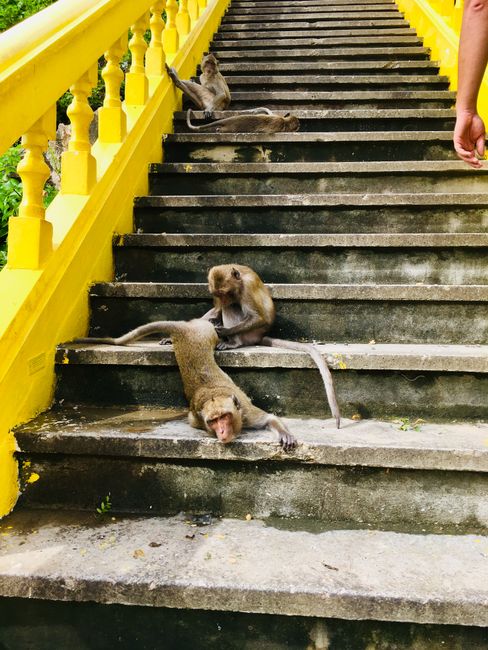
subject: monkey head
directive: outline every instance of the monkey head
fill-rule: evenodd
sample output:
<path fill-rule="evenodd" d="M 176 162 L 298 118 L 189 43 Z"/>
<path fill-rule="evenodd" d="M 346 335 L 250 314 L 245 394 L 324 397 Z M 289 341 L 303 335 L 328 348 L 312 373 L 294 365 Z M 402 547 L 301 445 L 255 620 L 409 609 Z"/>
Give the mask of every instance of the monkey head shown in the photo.
<path fill-rule="evenodd" d="M 284 130 L 289 132 L 298 131 L 300 126 L 299 118 L 294 115 L 288 113 L 283 116 L 284 122 Z"/>
<path fill-rule="evenodd" d="M 240 265 L 234 265 L 229 264 L 212 267 L 208 274 L 208 284 L 210 293 L 221 301 L 222 305 L 229 305 L 235 302 L 240 302 L 240 298 L 243 290 L 243 281 L 242 276 L 245 272 L 247 268 Z"/>
<path fill-rule="evenodd" d="M 202 59 L 201 64 L 201 69 L 203 73 L 211 74 L 218 71 L 218 62 L 216 58 L 213 54 L 209 53 L 205 53 Z"/>
<path fill-rule="evenodd" d="M 232 442 L 240 433 L 242 429 L 242 413 L 240 403 L 235 394 L 225 396 L 223 395 L 209 400 L 205 403 L 200 414 L 203 421 L 208 432 L 216 436 L 218 440 L 224 444 Z"/>

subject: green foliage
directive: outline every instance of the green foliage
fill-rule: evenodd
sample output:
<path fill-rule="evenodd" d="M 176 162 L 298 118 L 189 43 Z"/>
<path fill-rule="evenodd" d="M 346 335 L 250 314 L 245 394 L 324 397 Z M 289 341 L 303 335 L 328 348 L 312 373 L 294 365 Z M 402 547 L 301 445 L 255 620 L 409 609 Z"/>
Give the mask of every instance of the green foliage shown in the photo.
<path fill-rule="evenodd" d="M 111 509 L 112 505 L 111 501 L 110 500 L 110 492 L 108 495 L 104 497 L 101 502 L 99 507 L 96 508 L 96 512 L 100 515 L 104 515 L 108 514 Z"/>
<path fill-rule="evenodd" d="M 21 158 L 21 145 L 16 145 L 8 150 L 4 155 L 0 157 L 0 268 L 6 263 L 6 243 L 7 237 L 8 219 L 12 216 L 16 214 L 21 200 L 22 194 L 21 182 L 16 173 L 16 168 Z"/>
<path fill-rule="evenodd" d="M 6 30 L 30 16 L 52 4 L 56 0 L 3 0 L 0 4 L 0 32 Z"/>

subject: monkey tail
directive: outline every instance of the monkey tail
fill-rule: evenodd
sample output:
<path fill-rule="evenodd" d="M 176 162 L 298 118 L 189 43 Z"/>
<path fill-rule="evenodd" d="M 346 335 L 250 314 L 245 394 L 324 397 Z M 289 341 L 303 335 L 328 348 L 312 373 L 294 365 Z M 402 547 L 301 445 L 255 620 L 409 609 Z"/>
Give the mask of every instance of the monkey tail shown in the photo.
<path fill-rule="evenodd" d="M 328 366 L 316 347 L 311 344 L 268 337 L 263 337 L 261 344 L 271 347 L 275 347 L 288 349 L 307 352 L 315 363 L 321 375 L 324 385 L 331 412 L 336 421 L 336 425 L 339 430 L 340 426 L 340 412 L 335 393 L 332 376 Z"/>
<path fill-rule="evenodd" d="M 162 334 L 172 336 L 179 328 L 184 321 L 156 321 L 136 328 L 117 338 L 107 337 L 98 338 L 94 337 L 80 338 L 74 339 L 73 343 L 91 343 L 115 345 L 126 345 L 152 334 Z"/>
<path fill-rule="evenodd" d="M 190 107 L 187 111 L 186 119 L 187 125 L 189 129 L 195 131 L 199 130 L 199 127 L 192 124 L 191 121 L 191 117 L 193 116 L 193 112 L 191 108 Z"/>

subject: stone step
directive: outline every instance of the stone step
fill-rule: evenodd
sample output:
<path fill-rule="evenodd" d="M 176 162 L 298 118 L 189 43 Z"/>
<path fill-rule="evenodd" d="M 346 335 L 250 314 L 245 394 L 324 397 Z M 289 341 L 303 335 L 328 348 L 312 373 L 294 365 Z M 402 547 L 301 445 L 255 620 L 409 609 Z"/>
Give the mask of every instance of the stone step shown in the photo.
<path fill-rule="evenodd" d="M 228 77 L 228 83 L 231 93 L 247 91 L 271 91 L 275 90 L 279 92 L 301 90 L 308 92 L 319 90 L 341 91 L 345 87 L 349 90 L 354 90 L 366 88 L 373 91 L 376 87 L 381 90 L 396 89 L 400 87 L 404 90 L 446 90 L 449 86 L 448 78 L 444 76 L 430 75 L 389 74 L 385 75 L 347 75 L 321 74 L 319 75 L 294 75 L 290 76 L 280 75 L 261 75 L 257 77 L 253 75 L 244 75 Z"/>
<path fill-rule="evenodd" d="M 402 72 L 426 76 L 438 74 L 439 68 L 438 63 L 427 60 L 390 60 L 386 61 L 368 60 L 361 61 L 357 60 L 329 61 L 312 60 L 312 61 L 300 61 L 300 74 L 294 70 L 296 76 L 300 78 L 301 74 L 307 74 L 315 73 L 319 74 L 332 73 L 337 76 L 341 74 L 349 75 L 360 74 L 369 76 L 391 74 L 396 75 Z M 248 62 L 237 62 L 219 64 L 219 68 L 226 78 L 231 81 L 234 75 L 239 75 L 252 73 L 280 75 L 290 75 L 290 64 L 277 61 Z"/>
<path fill-rule="evenodd" d="M 332 162 L 344 161 L 427 160 L 457 160 L 452 143 L 452 131 L 391 131 L 387 132 L 374 132 L 278 133 L 271 134 L 253 133 L 180 133 L 167 136 L 164 141 L 165 161 L 169 163 L 195 162 L 200 163 L 211 162 L 240 163 L 265 163 L 298 162 L 306 163 L 323 161 Z"/>
<path fill-rule="evenodd" d="M 475 535 L 458 536 L 420 535 L 364 530 L 328 530 L 314 534 L 303 530 L 282 530 L 263 521 L 214 520 L 202 530 L 192 528 L 184 517 L 123 517 L 94 519 L 93 514 L 74 512 L 43 512 L 26 510 L 15 513 L 5 520 L 5 526 L 12 526 L 0 553 L 0 595 L 13 598 L 89 601 L 186 609 L 206 609 L 349 619 L 371 619 L 446 624 L 487 626 L 488 620 L 488 596 L 483 549 L 488 542 L 486 537 Z"/>
<path fill-rule="evenodd" d="M 486 178 L 488 168 L 483 168 L 475 172 L 462 162 L 463 161 L 416 161 L 317 163 L 177 163 L 154 164 L 149 167 L 150 194 L 194 195 L 199 194 L 229 195 L 242 194 L 296 194 L 379 193 L 437 192 L 484 193 L 487 187 Z"/>
<path fill-rule="evenodd" d="M 487 284 L 486 257 L 488 233 L 464 233 L 448 234 L 436 233 L 380 235 L 374 234 L 284 235 L 267 234 L 251 235 L 210 235 L 150 234 L 126 235 L 120 238 L 114 251 L 116 280 L 130 281 L 189 282 L 202 281 L 202 272 L 214 265 L 234 262 L 244 263 L 255 269 L 270 282 L 314 283 L 407 284 L 418 282 L 429 284 Z"/>
<path fill-rule="evenodd" d="M 259 28 L 259 33 L 278 30 L 282 33 L 287 31 L 306 30 L 320 30 L 322 35 L 326 32 L 333 36 L 336 29 L 357 29 L 362 28 L 367 29 L 374 27 L 377 31 L 381 33 L 383 29 L 392 28 L 410 28 L 409 23 L 405 19 L 400 16 L 394 16 L 390 18 L 382 18 L 366 19 L 359 17 L 339 20 L 329 17 L 325 20 L 304 20 L 297 15 L 297 19 L 293 21 L 280 21 L 278 25 L 273 21 L 256 23 L 244 22 L 233 22 L 221 25 L 216 35 L 220 37 L 226 34 L 232 35 L 233 32 L 256 32 Z"/>
<path fill-rule="evenodd" d="M 382 109 L 415 108 L 419 109 L 452 108 L 455 96 L 452 91 L 432 89 L 428 90 L 358 90 L 338 89 L 334 91 L 322 91 L 318 90 L 306 91 L 289 90 L 285 91 L 237 91 L 232 93 L 232 106 L 233 110 L 253 108 L 257 106 L 263 106 L 273 109 L 287 109 L 291 111 L 297 109 L 314 109 L 375 108 Z"/>
<path fill-rule="evenodd" d="M 345 132 L 358 131 L 362 132 L 375 131 L 448 131 L 453 132 L 455 117 L 453 109 L 385 109 L 313 110 L 293 109 L 293 114 L 300 118 L 300 132 L 306 133 L 313 132 Z M 186 110 L 174 113 L 174 121 L 175 131 L 188 133 L 189 129 L 186 122 L 187 116 Z M 202 111 L 194 111 L 192 115 L 192 123 L 197 124 L 207 123 Z M 239 114 L 239 111 L 216 111 L 213 118 L 218 119 Z M 274 111 L 278 114 L 284 115 L 290 111 L 286 109 Z"/>
<path fill-rule="evenodd" d="M 488 430 L 487 424 L 416 424 L 406 419 L 394 422 L 345 420 L 338 431 L 333 420 L 291 419 L 286 422 L 299 439 L 299 446 L 290 455 L 282 452 L 268 431 L 247 432 L 227 447 L 189 426 L 172 410 L 113 408 L 101 409 L 80 407 L 76 409 L 56 409 L 16 431 L 21 462 L 43 479 L 26 486 L 22 500 L 23 507 L 95 510 L 102 495 L 111 494 L 112 513 L 130 512 L 169 516 L 182 512 L 210 512 L 213 516 L 244 518 L 248 512 L 259 518 L 298 518 L 303 522 L 326 525 L 357 526 L 424 532 L 488 532 L 488 514 L 478 507 L 488 496 L 488 450 L 485 443 Z"/>
<path fill-rule="evenodd" d="M 137 232 L 196 233 L 285 233 L 353 233 L 374 232 L 378 233 L 421 232 L 488 232 L 488 194 L 431 194 L 358 194 L 239 195 L 223 196 L 214 195 L 186 196 L 153 196 L 137 197 L 135 201 L 135 227 Z"/>
<path fill-rule="evenodd" d="M 308 27 L 302 27 L 301 29 L 273 30 L 266 30 L 265 35 L 267 39 L 263 39 L 263 31 L 244 30 L 240 31 L 234 30 L 233 31 L 225 30 L 216 34 L 213 39 L 214 44 L 224 41 L 233 40 L 239 41 L 242 39 L 261 40 L 272 39 L 320 39 L 325 37 L 324 30 L 315 26 L 315 29 Z M 375 26 L 361 26 L 354 28 L 343 27 L 335 29 L 332 34 L 327 34 L 327 38 L 348 37 L 358 37 L 373 36 L 377 37 L 396 36 L 415 36 L 416 32 L 406 24 L 401 26 L 385 26 L 379 30 Z M 329 25 L 326 30 L 329 31 Z"/>
<path fill-rule="evenodd" d="M 410 28 L 409 23 L 400 15 L 394 15 L 388 18 L 380 18 L 368 19 L 360 15 L 354 18 L 335 20 L 329 17 L 324 20 L 304 20 L 298 15 L 295 21 L 280 21 L 279 26 L 280 33 L 289 30 L 307 30 L 307 29 L 326 30 L 332 32 L 336 30 L 366 28 L 374 27 L 379 32 L 386 28 L 396 27 L 397 28 Z M 259 26 L 251 22 L 237 22 L 233 22 L 225 24 L 221 24 L 216 36 L 220 36 L 224 34 L 230 34 L 237 31 L 248 32 L 255 32 L 259 27 L 259 33 L 269 30 L 276 31 L 279 29 L 274 21 L 263 21 L 259 23 Z"/>
<path fill-rule="evenodd" d="M 488 346 L 467 345 L 339 344 L 326 343 L 318 348 L 333 370 L 337 396 L 343 418 L 359 414 L 363 417 L 387 418 L 398 417 L 424 417 L 432 421 L 439 418 L 488 418 Z M 176 408 L 185 406 L 181 382 L 171 346 L 161 346 L 155 341 L 144 341 L 127 347 L 87 344 L 66 344 L 59 347 L 56 357 L 58 378 L 56 395 L 59 403 L 106 406 L 121 405 L 146 405 Z M 275 348 L 251 347 L 235 351 L 217 353 L 216 360 L 235 380 L 257 405 L 278 414 L 311 417 L 330 417 L 319 374 L 308 355 Z"/>
<path fill-rule="evenodd" d="M 277 315 L 272 332 L 273 336 L 292 339 L 301 339 L 306 335 L 309 339 L 341 342 L 420 343 L 488 344 L 488 285 L 347 285 L 271 284 Z M 91 287 L 90 293 L 91 319 L 90 336 L 118 336 L 146 322 L 157 320 L 185 320 L 202 316 L 212 307 L 207 285 L 199 283 L 125 283 L 101 283 Z"/>
<path fill-rule="evenodd" d="M 351 4 L 348 0 L 344 0 L 335 2 L 331 2 L 323 0 L 315 0 L 299 2 L 288 1 L 276 3 L 270 0 L 267 2 L 248 2 L 232 2 L 230 10 L 235 11 L 246 10 L 252 12 L 256 10 L 269 10 L 294 13 L 304 10 L 317 10 L 317 8 L 342 7 L 350 10 Z M 362 2 L 358 6 L 362 9 L 367 6 L 373 8 L 378 5 L 382 7 L 388 6 L 393 9 L 396 8 L 396 4 L 392 2 L 373 0 L 372 1 Z"/>
<path fill-rule="evenodd" d="M 262 11 L 239 9 L 235 10 L 231 8 L 228 10 L 222 20 L 222 24 L 227 24 L 235 22 L 258 22 L 265 20 L 279 22 L 283 21 L 308 20 L 313 21 L 318 19 L 323 20 L 329 17 L 335 20 L 343 18 L 348 19 L 352 19 L 362 17 L 366 19 L 403 17 L 396 6 L 391 4 L 378 4 L 373 6 L 363 5 L 358 5 L 354 7 L 343 5 L 339 5 L 302 7 L 298 6 L 281 11 L 273 11 L 267 8 Z"/>
<path fill-rule="evenodd" d="M 219 63 L 229 61 L 261 62 L 264 60 L 273 62 L 290 63 L 300 68 L 303 61 L 329 61 L 366 60 L 370 61 L 383 60 L 427 60 L 429 55 L 429 50 L 424 47 L 364 47 L 303 49 L 291 48 L 267 50 L 222 50 L 216 49 L 212 52 L 217 56 Z"/>
<path fill-rule="evenodd" d="M 287 38 L 285 34 L 282 38 L 277 39 L 269 38 L 266 33 L 266 37 L 256 40 L 247 39 L 225 40 L 212 41 L 212 48 L 220 51 L 231 50 L 239 50 L 247 52 L 253 49 L 262 50 L 288 46 L 304 49 L 308 47 L 313 48 L 342 47 L 346 48 L 350 46 L 354 48 L 361 47 L 365 48 L 370 47 L 396 47 L 422 46 L 422 41 L 417 35 L 391 36 L 356 36 L 352 43 L 350 36 L 339 37 L 335 36 L 316 38 Z"/>

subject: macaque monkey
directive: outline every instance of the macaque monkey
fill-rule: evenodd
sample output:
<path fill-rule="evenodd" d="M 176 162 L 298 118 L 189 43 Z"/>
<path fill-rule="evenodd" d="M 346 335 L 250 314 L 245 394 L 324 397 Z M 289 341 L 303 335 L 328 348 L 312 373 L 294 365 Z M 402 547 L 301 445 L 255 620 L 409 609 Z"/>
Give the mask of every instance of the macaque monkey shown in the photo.
<path fill-rule="evenodd" d="M 267 428 L 278 434 L 279 443 L 286 452 L 296 447 L 297 441 L 280 418 L 253 405 L 250 399 L 216 363 L 214 357 L 214 350 L 218 340 L 218 336 L 213 325 L 208 320 L 196 319 L 190 321 L 158 321 L 141 326 L 117 338 L 90 338 L 76 339 L 75 343 L 103 343 L 113 345 L 126 345 L 152 334 L 164 334 L 171 337 L 177 362 L 182 378 L 185 395 L 190 404 L 189 423 L 195 428 L 204 429 L 225 444 L 232 442 L 241 432 L 242 428 L 258 429 Z"/>
<path fill-rule="evenodd" d="M 200 109 L 204 111 L 204 115 L 206 119 L 212 118 L 214 111 L 227 109 L 231 100 L 230 90 L 218 67 L 218 62 L 216 58 L 213 54 L 205 53 L 202 59 L 201 66 L 202 73 L 199 78 L 201 84 L 188 80 L 181 80 L 178 75 L 175 69 L 166 65 L 167 72 L 175 85 Z"/>
<path fill-rule="evenodd" d="M 187 124 L 190 130 L 199 132 L 232 133 L 269 133 L 297 131 L 299 128 L 299 121 L 297 117 L 288 113 L 282 116 L 271 113 L 270 109 L 258 108 L 251 111 L 254 114 L 243 114 L 226 117 L 207 124 L 197 125 L 191 123 L 192 108 L 187 110 Z"/>
<path fill-rule="evenodd" d="M 265 335 L 275 320 L 275 309 L 270 292 L 257 274 L 249 267 L 237 264 L 227 264 L 210 268 L 208 276 L 209 290 L 214 299 L 214 307 L 201 318 L 208 320 L 214 324 L 217 333 L 222 340 L 216 346 L 218 350 L 234 349 L 239 347 L 251 345 L 263 345 L 307 352 L 317 365 L 323 381 L 332 414 L 336 421 L 337 428 L 340 428 L 340 415 L 330 370 L 315 346 L 310 344 L 267 337 Z"/>

